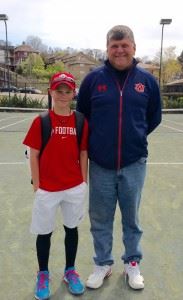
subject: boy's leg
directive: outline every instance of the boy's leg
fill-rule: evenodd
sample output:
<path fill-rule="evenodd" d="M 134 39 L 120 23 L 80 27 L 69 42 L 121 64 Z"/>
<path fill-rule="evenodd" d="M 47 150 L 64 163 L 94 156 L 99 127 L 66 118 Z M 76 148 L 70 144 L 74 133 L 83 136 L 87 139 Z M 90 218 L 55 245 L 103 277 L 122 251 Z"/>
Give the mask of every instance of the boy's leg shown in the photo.
<path fill-rule="evenodd" d="M 78 242 L 78 231 L 77 227 L 73 228 L 69 228 L 65 226 L 64 225 L 65 235 L 65 250 L 66 264 L 65 268 L 66 270 L 71 267 L 74 267 L 75 265 L 75 260 L 77 252 Z"/>
<path fill-rule="evenodd" d="M 65 247 L 66 265 L 64 275 L 64 280 L 68 285 L 69 291 L 73 294 L 78 295 L 83 293 L 85 288 L 79 277 L 79 274 L 76 272 L 75 267 L 75 261 L 77 252 L 78 242 L 78 231 L 77 227 L 73 228 L 69 228 L 65 226 L 64 225 L 65 233 Z"/>
<path fill-rule="evenodd" d="M 49 278 L 48 264 L 49 258 L 50 247 L 51 241 L 50 241 L 52 233 L 55 227 L 55 216 L 57 209 L 59 205 L 59 196 L 57 192 L 48 192 L 42 189 L 38 189 L 35 195 L 35 199 L 33 207 L 31 227 L 31 232 L 37 235 L 36 246 L 39 269 L 37 275 L 35 291 L 35 299 L 46 299 L 50 297 Z"/>
<path fill-rule="evenodd" d="M 62 202 L 60 204 L 61 211 L 63 218 L 63 223 L 66 227 L 70 228 L 74 228 L 78 226 L 83 219 L 85 215 L 85 206 L 86 198 L 87 184 L 83 182 L 83 183 L 72 188 L 68 189 L 64 191 L 63 192 L 62 198 L 63 198 Z"/>
<path fill-rule="evenodd" d="M 31 233 L 38 235 L 45 235 L 50 233 L 54 231 L 55 227 L 56 213 L 59 206 L 61 196 L 60 192 L 50 192 L 40 189 L 38 189 L 35 194 L 35 198 L 33 206 L 32 215 L 32 220 L 30 229 Z"/>
<path fill-rule="evenodd" d="M 75 269 L 75 261 L 77 252 L 78 242 L 78 231 L 77 227 L 83 218 L 84 216 L 84 205 L 86 188 L 86 184 L 83 183 L 75 187 L 67 190 L 66 190 L 64 194 L 64 201 L 61 202 L 61 211 L 63 216 L 65 233 L 65 245 L 66 265 L 64 275 L 64 282 L 67 283 L 70 292 L 75 295 L 79 295 L 83 293 L 85 289 L 84 285 L 80 279 L 79 275 Z"/>
<path fill-rule="evenodd" d="M 36 242 L 37 256 L 39 268 L 39 271 L 48 271 L 49 251 L 50 253 L 51 237 L 52 233 L 48 233 L 50 234 L 40 235 L 38 235 L 37 238 Z"/>
<path fill-rule="evenodd" d="M 39 267 L 39 271 L 37 275 L 36 285 L 35 292 L 35 298 L 38 299 L 45 299 L 49 298 L 50 294 L 49 283 L 49 275 L 48 266 L 50 247 L 51 241 L 51 237 L 52 233 L 48 233 L 50 234 L 42 235 L 38 235 L 37 238 L 36 243 L 37 255 Z"/>

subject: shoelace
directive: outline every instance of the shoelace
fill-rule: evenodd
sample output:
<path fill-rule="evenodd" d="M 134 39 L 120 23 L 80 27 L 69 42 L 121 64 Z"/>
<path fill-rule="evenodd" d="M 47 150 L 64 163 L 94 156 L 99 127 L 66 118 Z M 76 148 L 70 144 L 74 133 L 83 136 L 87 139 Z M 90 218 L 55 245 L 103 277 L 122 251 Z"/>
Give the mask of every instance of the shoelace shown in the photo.
<path fill-rule="evenodd" d="M 141 274 L 140 273 L 137 263 L 136 265 L 130 264 L 129 264 L 128 268 L 130 273 L 131 273 L 132 276 L 136 276 Z"/>
<path fill-rule="evenodd" d="M 42 289 L 46 288 L 46 281 L 48 281 L 48 275 L 43 273 L 41 273 L 40 275 L 39 273 L 38 284 L 38 289 Z"/>
<path fill-rule="evenodd" d="M 78 279 L 79 275 L 75 270 L 70 270 L 66 272 L 65 277 L 66 277 L 68 281 L 73 281 L 76 285 L 78 283 Z"/>
<path fill-rule="evenodd" d="M 94 274 L 95 272 L 98 276 L 102 275 L 103 276 L 106 272 L 107 271 L 103 268 L 96 266 L 95 267 Z"/>

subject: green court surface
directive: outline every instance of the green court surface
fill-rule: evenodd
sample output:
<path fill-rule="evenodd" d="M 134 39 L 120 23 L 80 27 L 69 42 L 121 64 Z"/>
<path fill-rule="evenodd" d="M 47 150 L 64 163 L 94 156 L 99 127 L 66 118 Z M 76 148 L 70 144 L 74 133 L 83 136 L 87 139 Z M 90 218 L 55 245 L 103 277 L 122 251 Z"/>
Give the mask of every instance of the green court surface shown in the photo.
<path fill-rule="evenodd" d="M 121 223 L 119 211 L 117 207 L 114 229 L 114 236 L 113 253 L 115 260 L 112 276 L 105 280 L 103 287 L 97 290 L 86 289 L 85 294 L 77 298 L 84 300 L 183 300 L 183 294 L 183 202 L 183 114 L 164 114 L 161 126 L 149 136 L 149 156 L 146 181 L 142 197 L 140 212 L 141 225 L 144 232 L 142 239 L 142 246 L 144 254 L 144 258 L 141 263 L 141 270 L 145 280 L 145 289 L 141 291 L 133 291 L 126 282 L 123 273 L 123 265 L 120 258 L 124 250 L 121 240 Z M 0 112 L 0 244 L 0 300 L 30 300 L 35 298 L 33 292 L 37 267 L 35 244 L 35 237 L 29 233 L 29 227 L 34 194 L 30 182 L 30 175 L 24 155 L 24 148 L 22 141 L 29 126 L 36 113 Z M 62 224 L 58 213 L 57 220 L 57 227 L 52 239 L 52 244 L 49 268 L 51 273 L 51 283 L 52 295 L 51 300 L 71 300 L 77 297 L 70 295 L 62 279 L 64 264 L 64 234 Z M 88 215 L 80 226 L 79 235 L 79 247 L 76 264 L 80 276 L 85 281 L 93 268 L 93 248 Z"/>

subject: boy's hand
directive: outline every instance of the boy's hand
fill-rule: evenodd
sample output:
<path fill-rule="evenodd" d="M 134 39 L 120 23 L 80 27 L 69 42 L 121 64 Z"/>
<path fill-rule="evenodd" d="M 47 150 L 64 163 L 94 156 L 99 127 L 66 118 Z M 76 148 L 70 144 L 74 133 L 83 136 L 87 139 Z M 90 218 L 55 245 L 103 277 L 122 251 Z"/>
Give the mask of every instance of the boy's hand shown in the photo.
<path fill-rule="evenodd" d="M 31 173 L 33 185 L 33 189 L 35 193 L 39 187 L 39 155 L 40 151 L 32 148 L 30 148 L 30 161 Z"/>
<path fill-rule="evenodd" d="M 35 193 L 38 189 L 39 187 L 38 183 L 37 185 L 35 185 L 37 184 L 33 184 L 33 189 Z"/>

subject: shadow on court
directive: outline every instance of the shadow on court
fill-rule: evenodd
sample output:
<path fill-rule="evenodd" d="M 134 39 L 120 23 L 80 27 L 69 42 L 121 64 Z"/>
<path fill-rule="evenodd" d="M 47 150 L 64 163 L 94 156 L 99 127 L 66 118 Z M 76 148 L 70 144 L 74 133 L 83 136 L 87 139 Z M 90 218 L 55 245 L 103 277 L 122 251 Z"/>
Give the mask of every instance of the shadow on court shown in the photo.
<path fill-rule="evenodd" d="M 76 299 L 90 300 L 182 300 L 183 294 L 182 290 L 183 274 L 183 238 L 182 234 L 183 222 L 182 214 L 183 210 L 183 191 L 182 187 L 183 177 L 183 160 L 182 156 L 183 142 L 183 115 L 176 115 L 164 115 L 162 124 L 149 138 L 149 155 L 146 181 L 142 197 L 140 213 L 141 226 L 144 232 L 142 239 L 142 246 L 144 254 L 144 258 L 141 264 L 141 269 L 145 279 L 145 289 L 141 291 L 135 291 L 129 288 L 123 275 L 123 266 L 120 258 L 124 249 L 121 242 L 121 223 L 119 210 L 117 207 L 114 229 L 113 253 L 115 260 L 113 268 L 113 273 L 99 290 L 86 289 L 85 294 Z M 4 113 L 0 112 L 0 202 L 1 206 L 0 213 L 0 300 L 30 300 L 35 298 L 33 292 L 37 269 L 35 246 L 35 237 L 29 233 L 29 227 L 34 194 L 30 182 L 30 175 L 24 157 L 24 147 L 21 142 L 35 113 Z M 71 300 L 77 298 L 68 293 L 67 287 L 62 281 L 64 266 L 64 231 L 58 213 L 56 230 L 52 237 L 52 245 L 50 259 L 50 264 L 52 300 Z M 76 265 L 81 277 L 85 282 L 93 267 L 93 248 L 88 215 L 80 226 L 79 235 L 79 246 Z"/>

